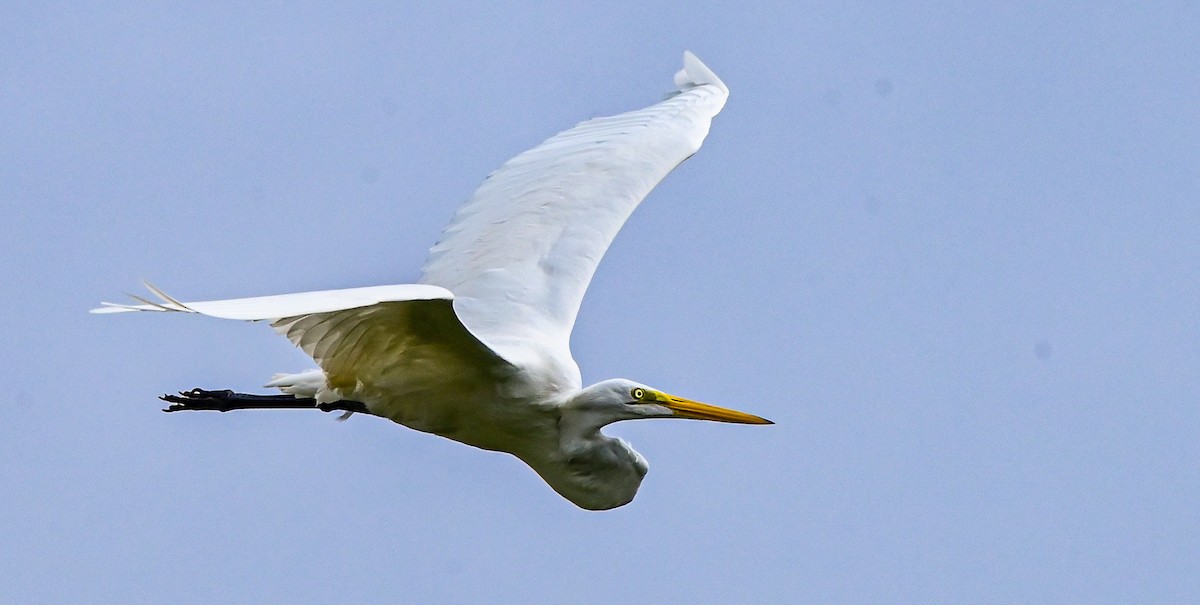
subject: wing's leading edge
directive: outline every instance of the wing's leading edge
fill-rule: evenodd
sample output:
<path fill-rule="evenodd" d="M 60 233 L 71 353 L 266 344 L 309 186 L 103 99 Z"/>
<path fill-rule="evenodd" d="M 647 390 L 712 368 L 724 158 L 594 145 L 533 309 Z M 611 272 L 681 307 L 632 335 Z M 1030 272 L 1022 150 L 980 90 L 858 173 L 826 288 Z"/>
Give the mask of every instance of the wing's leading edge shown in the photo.
<path fill-rule="evenodd" d="M 614 237 L 638 204 L 667 174 L 699 149 L 714 117 L 725 104 L 729 90 L 713 72 L 689 52 L 684 54 L 684 68 L 675 75 L 676 92 L 654 106 L 614 116 L 590 119 L 509 160 L 492 174 L 461 208 L 430 252 L 420 281 L 453 291 L 455 312 L 470 331 L 503 355 L 534 340 L 559 352 L 567 352 L 570 333 L 583 296 L 597 266 Z"/>
<path fill-rule="evenodd" d="M 281 318 L 346 310 L 370 306 L 378 303 L 423 300 L 451 300 L 454 296 L 444 288 L 423 284 L 412 284 L 364 287 L 337 290 L 317 291 L 235 299 L 191 302 L 180 302 L 147 282 L 146 287 L 161 299 L 158 303 L 136 296 L 132 297 L 145 304 L 128 305 L 102 302 L 102 307 L 91 309 L 92 313 L 115 313 L 139 311 L 161 311 L 195 313 L 225 319 L 253 321 L 260 320 L 275 320 Z"/>

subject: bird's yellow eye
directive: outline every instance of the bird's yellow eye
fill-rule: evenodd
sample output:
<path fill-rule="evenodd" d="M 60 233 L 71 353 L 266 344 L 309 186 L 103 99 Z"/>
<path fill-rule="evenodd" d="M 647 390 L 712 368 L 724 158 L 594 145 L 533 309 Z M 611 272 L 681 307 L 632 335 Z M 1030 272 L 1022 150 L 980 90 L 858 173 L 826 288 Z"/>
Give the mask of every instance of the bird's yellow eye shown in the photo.
<path fill-rule="evenodd" d="M 646 394 L 644 389 L 640 388 L 635 388 L 631 390 L 631 395 L 635 401 L 639 401 L 643 400 Z"/>

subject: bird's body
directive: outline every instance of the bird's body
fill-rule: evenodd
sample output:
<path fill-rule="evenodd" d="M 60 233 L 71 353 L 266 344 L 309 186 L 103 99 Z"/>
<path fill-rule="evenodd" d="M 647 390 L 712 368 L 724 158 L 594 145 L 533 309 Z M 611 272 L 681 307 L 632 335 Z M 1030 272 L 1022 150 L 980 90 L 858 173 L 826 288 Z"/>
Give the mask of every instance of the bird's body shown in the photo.
<path fill-rule="evenodd" d="M 583 388 L 580 372 L 569 351 L 569 337 L 583 294 L 605 250 L 636 205 L 669 171 L 697 150 L 729 93 L 723 83 L 690 53 L 685 53 L 683 69 L 676 76 L 677 91 L 664 101 L 641 110 L 585 122 L 508 161 L 462 206 L 431 252 L 419 284 L 371 287 L 230 300 L 183 303 L 150 286 L 161 301 L 134 305 L 107 304 L 96 312 L 147 311 L 194 312 L 227 319 L 264 320 L 315 359 L 320 369 L 277 377 L 266 386 L 280 389 L 284 396 L 259 396 L 195 390 L 164 398 L 174 404 L 167 410 L 314 407 L 368 413 L 486 450 L 509 452 L 528 464 L 561 495 L 585 509 L 608 509 L 631 501 L 647 470 L 646 461 L 624 441 L 604 436 L 599 429 L 612 422 L 636 418 L 677 417 L 763 424 L 759 417 L 678 398 L 621 378 Z"/>

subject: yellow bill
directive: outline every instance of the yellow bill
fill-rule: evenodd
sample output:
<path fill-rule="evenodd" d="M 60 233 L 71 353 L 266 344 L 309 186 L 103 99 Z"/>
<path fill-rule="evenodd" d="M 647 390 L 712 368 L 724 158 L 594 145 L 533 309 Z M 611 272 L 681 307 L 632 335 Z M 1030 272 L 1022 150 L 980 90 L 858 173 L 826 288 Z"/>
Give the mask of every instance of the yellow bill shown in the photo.
<path fill-rule="evenodd" d="M 733 423 L 752 424 L 774 424 L 773 422 L 758 416 L 726 408 L 715 406 L 662 393 L 654 393 L 657 403 L 671 410 L 676 417 Z"/>

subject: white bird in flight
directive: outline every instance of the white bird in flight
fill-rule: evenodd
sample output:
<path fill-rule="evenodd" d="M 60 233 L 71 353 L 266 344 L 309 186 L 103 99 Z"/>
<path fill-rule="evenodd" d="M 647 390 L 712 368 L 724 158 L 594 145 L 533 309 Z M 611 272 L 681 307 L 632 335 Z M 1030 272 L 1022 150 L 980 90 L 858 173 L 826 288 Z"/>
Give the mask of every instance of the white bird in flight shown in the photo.
<path fill-rule="evenodd" d="M 588 120 L 511 159 L 493 173 L 460 209 L 430 252 L 418 284 L 379 286 L 215 301 L 181 302 L 146 283 L 159 302 L 133 297 L 142 304 L 105 304 L 92 312 L 161 311 L 193 313 L 234 320 L 265 321 L 314 359 L 319 369 L 277 376 L 265 386 L 279 389 L 283 395 L 258 395 L 197 389 L 161 397 L 170 404 L 164 411 L 304 408 L 370 414 L 483 449 L 511 453 L 530 466 L 558 493 L 583 509 L 600 510 L 623 506 L 634 498 L 649 465 L 625 440 L 605 436 L 600 429 L 616 421 L 646 418 L 687 418 L 749 424 L 772 424 L 761 417 L 677 397 L 628 379 L 611 379 L 583 388 L 580 371 L 569 351 L 569 338 L 583 295 L 604 252 L 639 202 L 674 168 L 698 150 L 729 94 L 726 85 L 692 53 L 685 52 L 675 91 L 659 103 L 632 112 Z"/>

